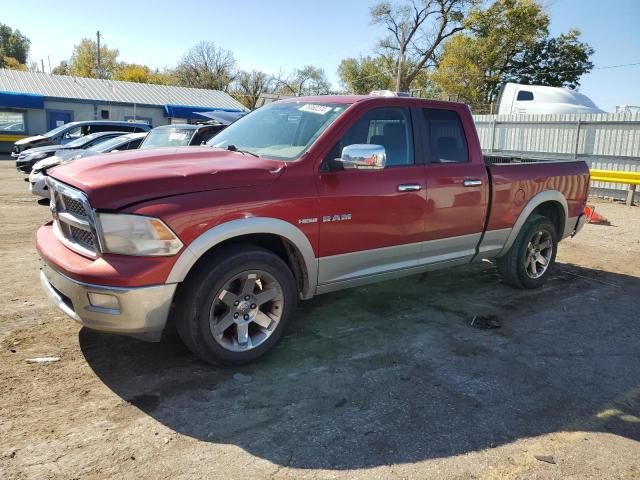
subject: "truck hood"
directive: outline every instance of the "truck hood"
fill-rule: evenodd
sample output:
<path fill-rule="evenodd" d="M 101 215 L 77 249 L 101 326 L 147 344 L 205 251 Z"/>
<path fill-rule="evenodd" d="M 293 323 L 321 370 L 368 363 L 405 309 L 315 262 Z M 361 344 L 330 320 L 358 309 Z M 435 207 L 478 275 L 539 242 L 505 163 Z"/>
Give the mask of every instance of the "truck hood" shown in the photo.
<path fill-rule="evenodd" d="M 274 182 L 284 171 L 286 162 L 257 158 L 240 153 L 208 147 L 181 147 L 117 152 L 89 157 L 53 168 L 48 172 L 50 176 L 83 191 L 88 195 L 90 204 L 97 209 L 116 210 L 125 206 L 157 198 L 202 191 L 268 185 Z"/>

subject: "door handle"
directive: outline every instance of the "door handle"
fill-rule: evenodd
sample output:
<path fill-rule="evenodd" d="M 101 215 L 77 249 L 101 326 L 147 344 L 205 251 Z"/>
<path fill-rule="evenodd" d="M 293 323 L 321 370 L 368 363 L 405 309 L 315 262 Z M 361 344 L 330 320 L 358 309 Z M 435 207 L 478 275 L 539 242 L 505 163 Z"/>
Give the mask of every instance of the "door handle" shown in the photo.
<path fill-rule="evenodd" d="M 475 186 L 479 186 L 483 184 L 482 180 L 478 179 L 467 179 L 463 181 L 463 186 L 468 187 Z"/>
<path fill-rule="evenodd" d="M 400 192 L 406 192 L 417 191 L 421 190 L 422 186 L 419 184 L 399 184 L 397 187 L 397 191 Z"/>

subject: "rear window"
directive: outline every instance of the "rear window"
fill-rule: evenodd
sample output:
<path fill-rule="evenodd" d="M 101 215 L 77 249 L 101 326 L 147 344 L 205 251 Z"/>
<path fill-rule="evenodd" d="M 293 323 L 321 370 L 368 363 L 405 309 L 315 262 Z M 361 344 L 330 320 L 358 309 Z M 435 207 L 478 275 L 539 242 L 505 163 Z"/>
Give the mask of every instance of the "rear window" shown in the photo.
<path fill-rule="evenodd" d="M 427 128 L 427 140 L 431 156 L 431 163 L 463 163 L 468 162 L 468 151 L 465 133 L 461 122 L 458 113 L 452 110 L 434 109 L 423 109 L 423 113 Z"/>
<path fill-rule="evenodd" d="M 520 92 L 519 90 L 517 97 L 517 101 L 533 101 L 534 97 L 533 93 L 529 91 L 521 90 Z"/>

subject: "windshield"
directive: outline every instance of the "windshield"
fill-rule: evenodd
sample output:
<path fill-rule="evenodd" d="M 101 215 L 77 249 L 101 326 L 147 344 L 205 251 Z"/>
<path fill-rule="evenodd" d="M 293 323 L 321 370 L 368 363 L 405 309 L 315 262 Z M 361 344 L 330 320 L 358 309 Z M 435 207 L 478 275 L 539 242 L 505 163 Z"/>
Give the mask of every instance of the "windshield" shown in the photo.
<path fill-rule="evenodd" d="M 108 152 L 117 147 L 128 142 L 128 140 L 124 139 L 120 136 L 118 136 L 98 143 L 88 148 L 88 150 L 99 152 L 101 153 Z"/>
<path fill-rule="evenodd" d="M 43 134 L 43 136 L 48 137 L 52 137 L 61 132 L 72 127 L 76 124 L 71 123 L 67 123 L 60 126 Z"/>
<path fill-rule="evenodd" d="M 140 147 L 142 149 L 165 147 L 171 147 L 188 146 L 196 130 L 194 129 L 166 128 L 161 128 L 157 129 L 151 130 Z"/>
<path fill-rule="evenodd" d="M 232 145 L 238 150 L 245 150 L 257 155 L 283 160 L 292 160 L 298 158 L 322 133 L 329 126 L 348 108 L 350 104 L 320 103 L 286 102 L 281 103 L 275 102 L 259 109 L 240 119 L 210 140 L 207 144 L 214 147 L 226 148 Z"/>
<path fill-rule="evenodd" d="M 74 148 L 81 147 L 90 142 L 96 139 L 96 135 L 87 135 L 76 139 L 66 144 L 67 147 Z"/>

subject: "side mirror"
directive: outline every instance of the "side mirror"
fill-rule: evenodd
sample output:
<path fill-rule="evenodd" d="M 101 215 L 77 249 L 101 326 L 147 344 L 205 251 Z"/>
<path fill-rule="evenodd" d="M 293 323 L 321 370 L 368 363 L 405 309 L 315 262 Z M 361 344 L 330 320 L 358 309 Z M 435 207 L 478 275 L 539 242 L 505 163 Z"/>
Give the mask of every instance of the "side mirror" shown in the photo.
<path fill-rule="evenodd" d="M 385 167 L 386 161 L 386 154 L 385 149 L 382 145 L 364 144 L 354 144 L 343 147 L 341 158 L 336 160 L 342 163 L 343 167 L 346 169 L 371 170 L 381 170 Z"/>

